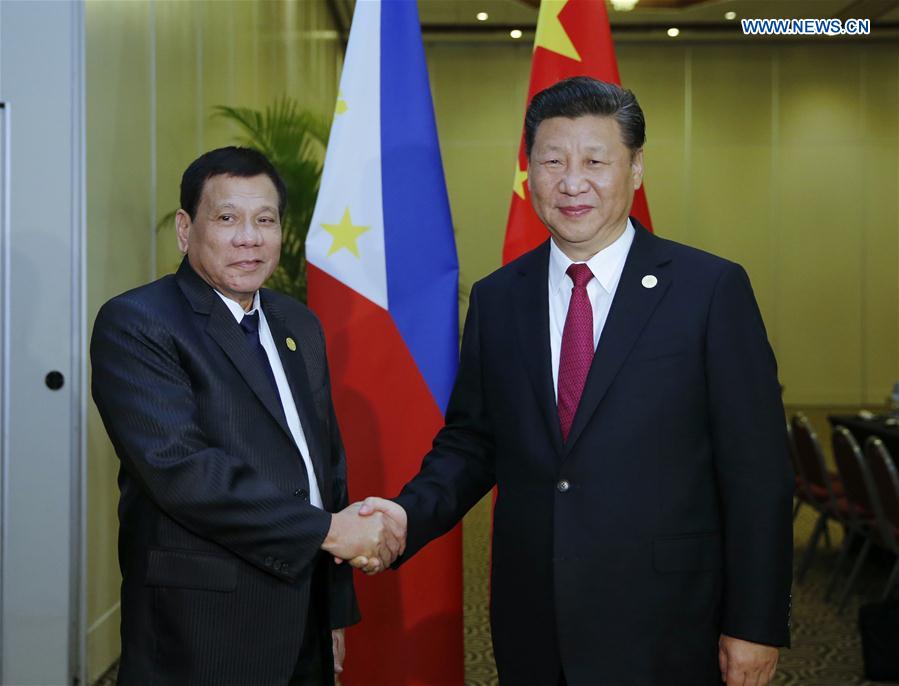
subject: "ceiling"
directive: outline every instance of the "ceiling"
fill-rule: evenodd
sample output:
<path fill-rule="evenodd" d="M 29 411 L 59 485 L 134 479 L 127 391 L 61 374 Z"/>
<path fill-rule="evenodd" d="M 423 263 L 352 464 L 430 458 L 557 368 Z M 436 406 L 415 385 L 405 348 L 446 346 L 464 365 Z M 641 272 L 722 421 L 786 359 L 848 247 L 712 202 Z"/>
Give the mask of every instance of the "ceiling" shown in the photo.
<path fill-rule="evenodd" d="M 664 36 L 668 27 L 677 26 L 684 37 L 720 36 L 739 32 L 739 18 L 871 18 L 873 38 L 888 35 L 895 38 L 899 29 L 899 0 L 639 0 L 635 9 L 627 12 L 615 11 L 608 0 L 610 23 L 616 36 L 637 35 L 651 37 L 657 32 Z M 508 39 L 509 31 L 516 28 L 527 34 L 532 33 L 536 24 L 539 0 L 418 0 L 422 29 L 426 37 L 440 35 L 469 39 Z M 343 30 L 349 26 L 355 0 L 327 0 Z M 476 16 L 480 11 L 488 14 L 487 21 L 479 21 Z M 736 20 L 726 20 L 725 12 L 736 12 Z"/>

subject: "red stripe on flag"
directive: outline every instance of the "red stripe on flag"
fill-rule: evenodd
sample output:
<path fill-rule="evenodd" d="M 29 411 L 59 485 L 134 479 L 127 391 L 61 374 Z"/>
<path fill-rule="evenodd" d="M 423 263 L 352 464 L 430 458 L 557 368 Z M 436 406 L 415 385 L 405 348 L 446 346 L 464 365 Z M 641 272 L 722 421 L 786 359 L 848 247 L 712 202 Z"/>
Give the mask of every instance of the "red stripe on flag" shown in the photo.
<path fill-rule="evenodd" d="M 389 313 L 311 264 L 308 268 L 308 291 L 310 307 L 321 319 L 327 342 L 333 398 L 347 456 L 350 500 L 358 500 L 370 495 L 394 496 L 416 472 L 444 420 Z M 372 578 L 356 573 L 356 588 L 363 620 L 347 631 L 347 659 L 341 681 L 345 686 L 461 685 L 464 680 L 461 525 L 433 542 L 397 572 L 389 571 Z"/>
<path fill-rule="evenodd" d="M 605 2 L 594 0 L 569 0 L 559 14 L 559 20 L 581 59 L 578 61 L 539 46 L 534 51 L 528 96 L 528 104 L 536 93 L 565 78 L 583 75 L 609 82 L 621 84 Z M 513 192 L 503 251 L 503 264 L 508 263 L 546 240 L 548 231 L 533 211 L 525 184 L 521 187 L 525 194 L 524 198 Z M 636 192 L 631 214 L 651 231 L 652 225 L 643 186 Z M 527 158 L 522 135 L 518 158 L 519 170 L 527 170 Z"/>

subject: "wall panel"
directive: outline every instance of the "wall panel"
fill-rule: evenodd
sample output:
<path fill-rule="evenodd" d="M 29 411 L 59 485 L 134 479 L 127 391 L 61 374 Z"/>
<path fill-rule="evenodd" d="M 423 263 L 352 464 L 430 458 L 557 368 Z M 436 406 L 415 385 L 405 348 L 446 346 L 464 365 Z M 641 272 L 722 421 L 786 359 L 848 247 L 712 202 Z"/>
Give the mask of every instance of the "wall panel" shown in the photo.
<path fill-rule="evenodd" d="M 97 310 L 110 297 L 148 281 L 154 272 L 152 249 L 151 98 L 152 15 L 150 2 L 114 3 L 92 0 L 85 3 L 87 119 L 87 274 L 88 332 L 92 329 Z M 92 399 L 88 408 L 87 455 L 87 551 L 86 665 L 89 683 L 99 676 L 119 654 L 119 592 L 120 576 L 117 558 L 117 483 L 118 462 Z"/>
<path fill-rule="evenodd" d="M 452 43 L 428 44 L 426 49 L 437 122 L 460 263 L 460 292 L 466 301 L 472 284 L 496 268 L 501 260 L 502 245 L 512 191 L 529 77 L 530 46 L 518 45 L 509 47 L 478 44 Z"/>

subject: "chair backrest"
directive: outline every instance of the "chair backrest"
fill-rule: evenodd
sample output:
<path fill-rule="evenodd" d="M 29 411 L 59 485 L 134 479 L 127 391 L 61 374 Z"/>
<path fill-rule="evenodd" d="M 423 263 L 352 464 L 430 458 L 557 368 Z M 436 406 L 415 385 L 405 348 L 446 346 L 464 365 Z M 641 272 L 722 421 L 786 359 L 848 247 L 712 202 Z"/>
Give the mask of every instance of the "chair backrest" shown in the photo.
<path fill-rule="evenodd" d="M 795 475 L 804 480 L 804 476 L 797 455 L 792 426 L 790 422 L 786 422 L 787 436 L 787 445 L 793 469 Z"/>
<path fill-rule="evenodd" d="M 891 529 L 899 528 L 899 473 L 893 460 L 888 450 L 880 439 L 872 436 L 867 441 L 865 447 L 865 455 L 878 495 L 879 501 L 883 514 Z M 895 533 L 890 537 L 895 543 Z"/>
<path fill-rule="evenodd" d="M 821 447 L 815 432 L 806 416 L 798 412 L 792 419 L 793 436 L 797 459 L 804 479 L 810 484 L 824 488 L 829 492 L 831 491 L 830 481 Z"/>
<path fill-rule="evenodd" d="M 852 518 L 857 521 L 859 517 L 869 519 L 875 516 L 874 498 L 877 498 L 876 489 L 864 457 L 856 441 L 850 432 L 844 426 L 836 426 L 833 431 L 832 440 L 833 453 L 837 468 L 843 483 L 845 495 L 850 505 L 850 510 Z"/>

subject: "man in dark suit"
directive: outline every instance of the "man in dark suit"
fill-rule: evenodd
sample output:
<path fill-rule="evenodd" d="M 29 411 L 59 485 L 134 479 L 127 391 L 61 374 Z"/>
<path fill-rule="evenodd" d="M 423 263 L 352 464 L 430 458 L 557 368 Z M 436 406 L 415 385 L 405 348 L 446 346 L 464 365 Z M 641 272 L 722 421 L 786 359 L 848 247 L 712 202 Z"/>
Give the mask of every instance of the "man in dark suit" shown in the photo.
<path fill-rule="evenodd" d="M 184 172 L 176 224 L 179 246 L 186 255 L 177 273 L 113 298 L 99 310 L 92 337 L 93 395 L 120 462 L 119 555 L 122 577 L 122 652 L 118 684 L 146 686 L 270 686 L 331 684 L 343 658 L 343 628 L 359 620 L 349 566 L 336 566 L 331 558 L 371 555 L 389 563 L 399 549 L 400 532 L 384 516 L 369 525 L 348 502 L 344 454 L 332 404 L 323 335 L 317 318 L 300 302 L 261 287 L 278 265 L 286 188 L 267 158 L 253 150 L 231 147 L 205 153 Z"/>
<path fill-rule="evenodd" d="M 458 376 L 445 422 L 419 472 L 393 502 L 368 498 L 362 512 L 383 511 L 409 527 L 405 561 L 429 541 L 447 531 L 496 484 L 498 490 L 494 514 L 491 615 L 494 650 L 501 684 L 529 686 L 710 686 L 723 680 L 730 686 L 763 686 L 773 677 L 779 646 L 788 645 L 791 571 L 791 480 L 775 362 L 746 273 L 732 262 L 652 235 L 628 215 L 643 174 L 644 116 L 633 94 L 609 84 L 578 76 L 535 95 L 525 118 L 532 203 L 552 239 L 476 284 L 472 289 Z M 353 563 L 375 572 L 380 564 L 359 559 Z"/>

